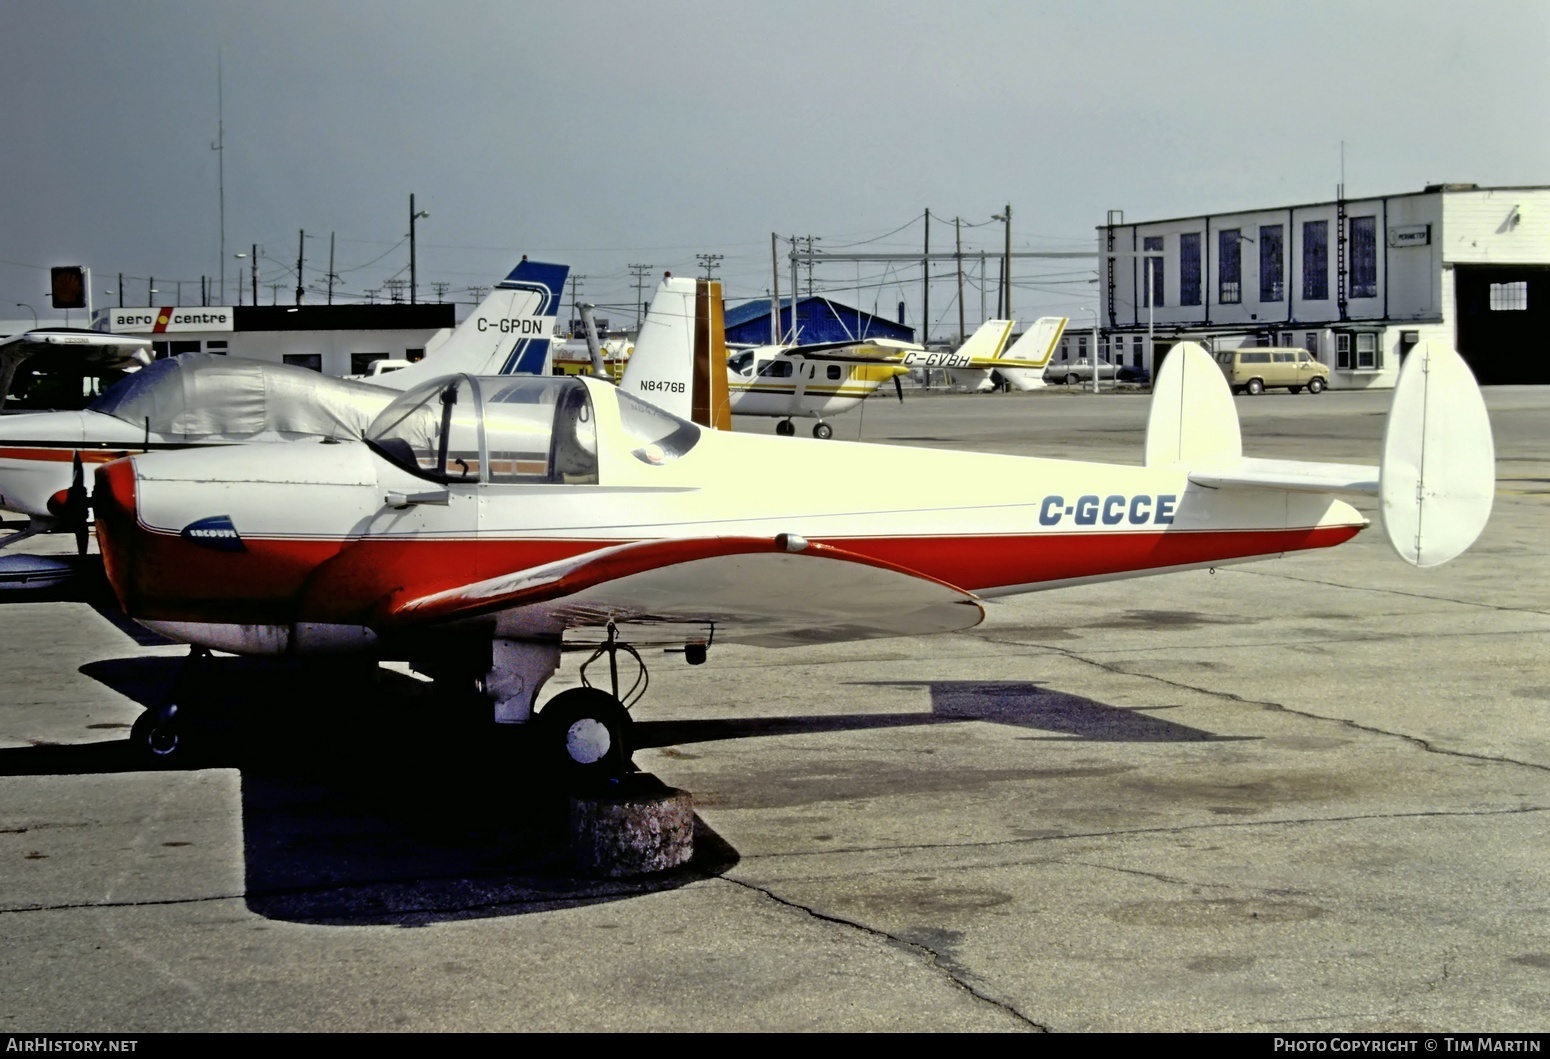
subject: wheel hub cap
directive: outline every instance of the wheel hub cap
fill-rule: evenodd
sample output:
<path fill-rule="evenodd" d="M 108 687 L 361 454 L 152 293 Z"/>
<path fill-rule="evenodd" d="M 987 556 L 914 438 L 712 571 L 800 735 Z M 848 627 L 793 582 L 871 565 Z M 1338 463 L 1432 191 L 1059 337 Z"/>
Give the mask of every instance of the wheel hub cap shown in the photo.
<path fill-rule="evenodd" d="M 612 743 L 611 734 L 607 726 L 595 718 L 583 718 L 572 723 L 566 734 L 566 750 L 571 759 L 579 764 L 588 765 L 596 763 L 608 754 Z"/>

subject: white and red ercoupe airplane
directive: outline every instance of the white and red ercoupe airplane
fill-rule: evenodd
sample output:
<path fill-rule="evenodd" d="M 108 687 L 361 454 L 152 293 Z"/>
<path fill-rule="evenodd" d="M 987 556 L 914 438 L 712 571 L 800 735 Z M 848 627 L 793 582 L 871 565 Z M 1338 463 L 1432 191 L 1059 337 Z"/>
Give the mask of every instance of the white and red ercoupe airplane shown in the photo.
<path fill-rule="evenodd" d="M 1200 347 L 1187 343 L 1169 354 L 1154 390 L 1142 465 L 1128 466 L 730 433 L 702 428 L 597 379 L 451 376 L 410 389 L 378 416 L 363 442 L 315 441 L 133 455 L 96 470 L 97 527 L 108 576 L 126 614 L 162 635 L 203 648 L 253 655 L 354 654 L 464 670 L 481 681 L 497 722 L 535 722 L 538 752 L 571 778 L 614 779 L 629 768 L 629 718 L 617 688 L 573 687 L 537 709 L 539 689 L 560 665 L 562 648 L 613 652 L 649 645 L 680 649 L 697 665 L 714 643 L 778 647 L 964 630 L 981 622 L 986 598 L 1229 563 L 1342 544 L 1369 525 L 1339 494 L 1377 494 L 1385 531 L 1399 555 L 1417 566 L 1438 565 L 1465 550 L 1485 526 L 1494 493 L 1494 450 L 1484 403 L 1465 364 L 1453 350 L 1420 347 L 1409 355 L 1396 389 L 1378 467 L 1244 458 L 1234 403 L 1220 369 Z M 702 363 L 720 364 L 720 284 L 698 280 L 690 311 L 652 313 L 657 323 L 680 328 L 686 349 L 712 343 Z M 134 730 L 136 745 L 154 755 L 177 754 L 180 722 L 175 704 L 145 714 Z M 691 404 L 711 413 L 725 404 L 724 373 L 706 369 L 689 382 Z"/>

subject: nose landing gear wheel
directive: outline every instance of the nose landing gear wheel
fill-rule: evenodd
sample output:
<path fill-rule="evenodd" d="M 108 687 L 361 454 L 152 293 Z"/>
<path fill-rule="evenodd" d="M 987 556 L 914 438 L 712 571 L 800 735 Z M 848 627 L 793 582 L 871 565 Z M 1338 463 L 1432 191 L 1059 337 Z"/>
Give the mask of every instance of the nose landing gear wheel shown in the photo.
<path fill-rule="evenodd" d="M 794 424 L 788 419 L 779 421 L 776 425 L 775 429 L 776 435 L 785 436 L 790 436 L 794 434 L 795 430 Z"/>
<path fill-rule="evenodd" d="M 163 768 L 183 763 L 189 756 L 176 704 L 169 704 L 158 709 L 147 709 L 131 726 L 130 741 L 133 752 L 142 764 L 155 768 Z"/>
<path fill-rule="evenodd" d="M 539 712 L 535 723 L 539 757 L 550 772 L 567 785 L 580 788 L 606 786 L 623 778 L 631 769 L 630 733 L 631 719 L 619 700 L 598 688 L 573 688 L 556 696 Z"/>
<path fill-rule="evenodd" d="M 820 421 L 812 429 L 813 437 L 820 439 L 827 439 L 832 437 L 832 427 L 827 423 Z"/>

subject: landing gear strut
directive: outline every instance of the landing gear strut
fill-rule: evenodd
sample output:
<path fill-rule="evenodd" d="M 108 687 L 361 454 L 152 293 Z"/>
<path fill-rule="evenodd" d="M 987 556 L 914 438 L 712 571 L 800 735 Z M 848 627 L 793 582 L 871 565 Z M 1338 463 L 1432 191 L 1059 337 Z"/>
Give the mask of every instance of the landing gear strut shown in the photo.
<path fill-rule="evenodd" d="M 207 677 L 210 653 L 206 647 L 192 646 L 168 702 L 160 706 L 148 708 L 131 726 L 130 743 L 132 751 L 142 764 L 154 768 L 165 768 L 184 764 L 192 758 L 184 712 L 180 704 L 198 700 L 200 683 Z"/>

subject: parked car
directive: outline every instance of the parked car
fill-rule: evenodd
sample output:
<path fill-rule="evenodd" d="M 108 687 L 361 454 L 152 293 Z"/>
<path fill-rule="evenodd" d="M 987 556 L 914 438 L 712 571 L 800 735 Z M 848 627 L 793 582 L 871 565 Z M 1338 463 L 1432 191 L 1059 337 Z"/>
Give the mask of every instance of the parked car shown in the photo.
<path fill-rule="evenodd" d="M 1072 361 L 1056 362 L 1050 364 L 1045 373 L 1046 382 L 1062 382 L 1068 384 L 1092 381 L 1094 367 L 1086 357 Z M 1099 381 L 1112 381 L 1116 378 L 1117 370 L 1115 365 L 1101 360 L 1097 366 Z"/>
<path fill-rule="evenodd" d="M 1152 379 L 1151 373 L 1144 367 L 1136 366 L 1121 366 L 1117 373 L 1117 380 L 1121 382 L 1144 385 L 1151 383 Z"/>
<path fill-rule="evenodd" d="M 1241 347 L 1237 349 L 1220 351 L 1215 355 L 1233 393 L 1261 394 L 1266 388 L 1279 387 L 1296 394 L 1305 388 L 1312 394 L 1317 394 L 1327 387 L 1330 373 L 1329 367 L 1317 361 L 1304 349 L 1293 347 Z"/>

